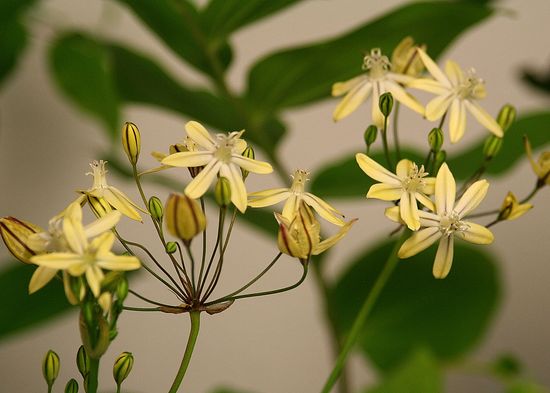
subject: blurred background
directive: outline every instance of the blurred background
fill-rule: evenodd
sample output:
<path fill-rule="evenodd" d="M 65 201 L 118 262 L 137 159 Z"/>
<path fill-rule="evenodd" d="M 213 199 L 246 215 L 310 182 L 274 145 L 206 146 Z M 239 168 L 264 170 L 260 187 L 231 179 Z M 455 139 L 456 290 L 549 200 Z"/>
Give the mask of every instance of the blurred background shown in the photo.
<path fill-rule="evenodd" d="M 201 73 L 186 64 L 121 1 L 50 0 L 37 2 L 26 9 L 22 19 L 28 30 L 28 42 L 13 70 L 0 86 L 0 216 L 12 215 L 45 226 L 48 220 L 75 198 L 74 190 L 90 187 L 88 162 L 111 155 L 109 129 L 65 94 L 52 75 L 52 42 L 64 31 L 79 30 L 149 55 L 182 85 L 210 87 L 212 83 Z M 333 365 L 329 332 L 325 324 L 319 292 L 311 277 L 299 289 L 276 296 L 240 301 L 222 314 L 204 317 L 197 347 L 182 392 L 209 392 L 222 385 L 248 392 L 318 392 Z M 490 361 L 503 353 L 515 353 L 527 370 L 527 374 L 542 385 L 550 385 L 550 292 L 550 259 L 548 190 L 541 191 L 534 200 L 535 208 L 520 220 L 495 226 L 495 243 L 489 247 L 497 262 L 502 294 L 488 329 L 478 340 L 478 348 L 467 354 L 472 364 Z M 526 70 L 542 74 L 549 68 L 548 23 L 550 3 L 543 0 L 493 2 L 494 14 L 464 32 L 439 57 L 453 59 L 465 68 L 473 66 L 486 83 L 488 94 L 482 105 L 494 115 L 504 103 L 513 103 L 520 114 L 548 110 L 549 96 L 525 81 L 521 74 Z M 229 87 L 238 93 L 246 89 L 247 71 L 259 58 L 284 48 L 305 45 L 340 35 L 408 3 L 403 1 L 331 0 L 305 0 L 237 30 L 230 37 L 234 57 L 227 74 Z M 119 335 L 104 358 L 101 373 L 105 392 L 110 390 L 112 362 L 121 351 L 132 351 L 136 359 L 134 370 L 125 385 L 129 393 L 166 391 L 179 364 L 189 329 L 188 316 L 125 312 L 119 321 Z M 370 118 L 369 110 L 360 110 L 337 124 L 330 118 L 338 100 L 327 98 L 310 105 L 292 107 L 281 114 L 288 131 L 277 150 L 286 168 L 317 169 L 349 153 L 363 150 L 362 134 Z M 74 358 L 80 342 L 75 312 L 68 312 L 39 326 L 11 335 L 0 341 L 0 392 L 34 392 L 44 390 L 39 367 L 44 353 L 52 347 L 61 356 L 61 382 L 77 374 Z M 330 200 L 349 217 L 359 217 L 359 223 L 334 250 L 325 269 L 329 281 L 345 271 L 348 262 L 370 242 L 380 241 L 395 227 L 383 217 L 383 203 L 354 199 Z M 116 122 L 133 121 L 142 130 L 142 168 L 156 166 L 148 151 L 167 151 L 168 146 L 184 138 L 183 124 L 192 118 L 167 109 L 136 103 L 124 105 Z M 276 251 L 275 241 L 242 221 L 235 230 L 220 294 L 237 287 L 267 264 Z M 510 189 L 526 196 L 534 181 L 529 163 L 524 159 L 505 175 L 492 181 L 489 195 L 480 210 L 496 208 Z M 445 378 L 446 392 L 503 392 L 504 386 L 464 367 L 451 367 Z M 401 124 L 402 143 L 425 149 L 425 134 L 432 126 L 403 108 Z M 296 261 L 286 257 L 257 288 L 274 288 L 294 282 L 301 273 Z M 350 379 L 355 392 L 377 380 L 377 373 L 367 359 L 358 353 L 351 360 Z M 131 285 L 141 293 L 173 303 L 170 294 L 143 272 L 132 277 Z M 122 231 L 160 252 L 152 238 L 152 226 L 123 222 Z M 253 191 L 282 185 L 279 178 L 272 176 L 250 176 L 246 186 Z M 469 127 L 461 146 L 447 146 L 450 155 L 487 135 L 477 125 Z M 111 170 L 110 181 L 137 200 L 138 195 L 130 182 Z M 148 183 L 147 192 L 164 197 L 168 190 Z M 64 83 L 79 89 L 94 88 L 92 80 L 87 87 L 67 78 Z M 11 261 L 7 250 L 0 246 L 0 263 Z M 294 70 L 279 69 L 275 80 Z M 357 56 L 356 72 L 360 72 L 361 56 Z M 138 301 L 129 297 L 127 304 L 138 305 Z M 346 56 L 338 50 L 329 56 Z M 258 157 L 269 159 L 259 148 Z M 30 312 L 22 307 L 18 312 L 22 315 Z M 109 105 L 111 97 L 105 97 L 104 105 Z M 425 104 L 428 96 L 418 95 Z M 182 179 L 174 169 L 174 179 Z M 198 2 L 199 10 L 207 2 Z"/>

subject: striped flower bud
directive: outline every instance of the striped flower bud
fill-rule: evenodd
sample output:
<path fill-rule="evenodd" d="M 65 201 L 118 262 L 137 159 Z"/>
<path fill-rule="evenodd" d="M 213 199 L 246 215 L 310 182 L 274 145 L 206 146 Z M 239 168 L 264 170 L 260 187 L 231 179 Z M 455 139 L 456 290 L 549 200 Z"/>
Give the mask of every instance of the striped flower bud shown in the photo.
<path fill-rule="evenodd" d="M 497 122 L 500 126 L 504 133 L 506 132 L 515 120 L 516 116 L 516 111 L 515 107 L 509 104 L 505 104 L 501 109 L 497 117 Z"/>
<path fill-rule="evenodd" d="M 79 371 L 84 379 L 89 372 L 90 370 L 90 359 L 83 345 L 81 345 L 77 353 L 76 361 L 77 367 Z"/>
<path fill-rule="evenodd" d="M 123 276 L 118 283 L 116 291 L 117 298 L 119 303 L 122 303 L 126 298 L 128 294 L 129 288 L 129 286 L 127 278 Z"/>
<path fill-rule="evenodd" d="M 494 135 L 490 135 L 485 141 L 483 148 L 483 153 L 485 158 L 487 159 L 491 159 L 495 157 L 499 152 L 501 148 L 503 143 L 503 139 Z"/>
<path fill-rule="evenodd" d="M 138 128 L 135 124 L 130 122 L 126 122 L 123 128 L 122 133 L 122 142 L 123 148 L 131 164 L 135 166 L 137 164 L 138 158 L 140 153 L 141 141 L 140 133 Z"/>
<path fill-rule="evenodd" d="M 60 361 L 59 357 L 53 350 L 49 350 L 46 355 L 43 361 L 42 368 L 43 376 L 46 381 L 49 388 L 51 388 L 58 376 L 60 368 Z"/>
<path fill-rule="evenodd" d="M 183 240 L 187 245 L 198 234 L 205 230 L 206 226 L 206 219 L 200 206 L 196 200 L 192 199 L 185 195 L 177 194 L 171 194 L 167 201 L 165 209 L 166 214 L 165 219 L 167 229 L 172 235 Z"/>
<path fill-rule="evenodd" d="M 251 146 L 247 146 L 245 150 L 243 151 L 242 156 L 253 160 L 255 159 L 255 154 L 254 150 Z M 241 169 L 243 180 L 246 179 L 249 173 L 250 172 L 242 168 Z"/>
<path fill-rule="evenodd" d="M 159 222 L 162 220 L 163 216 L 163 208 L 162 203 L 158 197 L 154 196 L 149 199 L 148 203 L 148 207 L 149 213 L 150 213 L 152 218 Z"/>
<path fill-rule="evenodd" d="M 288 255 L 299 259 L 303 262 L 307 261 L 312 254 L 317 243 L 319 243 L 319 233 L 320 227 L 310 208 L 302 201 L 296 214 L 292 221 L 285 220 L 281 215 L 276 215 L 279 222 L 278 245 L 280 251 Z"/>
<path fill-rule="evenodd" d="M 100 218 L 111 212 L 113 210 L 111 206 L 104 198 L 100 198 L 86 194 L 85 196 L 86 200 L 92 211 L 96 217 Z"/>
<path fill-rule="evenodd" d="M 365 131 L 364 136 L 364 140 L 367 147 L 370 147 L 376 140 L 378 132 L 378 128 L 374 125 L 369 125 Z"/>
<path fill-rule="evenodd" d="M 438 152 L 441 148 L 443 144 L 444 140 L 443 133 L 441 129 L 439 128 L 433 128 L 430 132 L 428 136 L 428 140 L 430 148 L 433 152 Z"/>
<path fill-rule="evenodd" d="M 231 202 L 231 191 L 230 184 L 228 179 L 224 177 L 219 177 L 215 187 L 215 191 L 214 194 L 216 203 L 221 207 L 228 207 Z"/>
<path fill-rule="evenodd" d="M 28 238 L 30 236 L 43 231 L 40 227 L 28 222 L 20 220 L 14 217 L 5 217 L 0 219 L 0 234 L 7 248 L 12 254 L 16 258 L 22 262 L 30 264 L 30 258 L 36 254 L 28 245 Z"/>
<path fill-rule="evenodd" d="M 78 382 L 74 379 L 70 379 L 66 385 L 64 392 L 65 393 L 78 393 L 79 389 L 79 387 Z"/>
<path fill-rule="evenodd" d="M 165 249 L 166 253 L 171 254 L 175 253 L 177 250 L 177 243 L 175 242 L 167 242 L 166 245 Z"/>
<path fill-rule="evenodd" d="M 133 366 L 134 360 L 132 353 L 128 352 L 122 352 L 115 361 L 113 368 L 113 378 L 119 388 L 123 381 L 127 378 L 131 371 Z"/>
<path fill-rule="evenodd" d="M 382 94 L 379 99 L 379 108 L 382 114 L 386 117 L 388 117 L 391 113 L 393 106 L 393 97 L 391 93 L 387 92 L 383 94 Z"/>

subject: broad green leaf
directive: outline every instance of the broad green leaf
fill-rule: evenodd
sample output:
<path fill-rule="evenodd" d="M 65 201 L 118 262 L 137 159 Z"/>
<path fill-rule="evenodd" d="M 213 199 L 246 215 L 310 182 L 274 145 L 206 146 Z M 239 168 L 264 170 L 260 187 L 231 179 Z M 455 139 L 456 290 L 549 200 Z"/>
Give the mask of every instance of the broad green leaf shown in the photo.
<path fill-rule="evenodd" d="M 381 382 L 377 387 L 365 390 L 366 393 L 443 393 L 443 379 L 441 371 L 438 366 L 437 361 L 429 351 L 419 349 L 413 353 Z"/>
<path fill-rule="evenodd" d="M 127 5 L 169 48 L 182 58 L 198 69 L 210 75 L 218 75 L 229 65 L 232 56 L 230 48 L 225 41 L 210 42 L 200 23 L 200 17 L 197 11 L 191 3 L 185 0 L 117 0 Z"/>
<path fill-rule="evenodd" d="M 481 246 L 475 248 L 456 241 L 453 267 L 447 279 L 437 280 L 432 275 L 432 267 L 435 254 L 435 247 L 400 262 L 384 289 L 365 325 L 364 332 L 359 342 L 366 355 L 382 370 L 387 371 L 399 364 L 412 351 L 419 347 L 427 347 L 439 360 L 451 360 L 462 356 L 482 338 L 497 307 L 500 297 L 500 280 L 494 260 L 484 253 Z M 393 242 L 387 242 L 367 251 L 349 265 L 349 269 L 343 274 L 334 286 L 330 298 L 330 306 L 337 322 L 340 333 L 345 335 L 352 324 L 357 313 L 379 274 L 393 246 Z"/>
<path fill-rule="evenodd" d="M 119 100 L 111 74 L 108 52 L 99 42 L 90 37 L 71 32 L 58 37 L 50 48 L 49 57 L 51 72 L 61 90 L 82 109 L 98 119 L 109 132 L 113 139 L 118 135 L 119 123 Z"/>
<path fill-rule="evenodd" d="M 244 2 L 241 0 L 211 0 L 201 14 L 201 21 L 204 29 L 212 38 L 217 37 L 225 38 L 234 31 L 235 31 L 294 4 L 298 3 L 303 0 L 248 0 Z"/>
<path fill-rule="evenodd" d="M 6 268 L 0 271 L 0 341 L 13 333 L 19 332 L 50 320 L 69 310 L 71 306 L 65 297 L 61 281 L 54 280 L 39 291 L 31 295 L 28 294 L 28 284 L 36 266 L 26 265 L 16 261 L 11 261 L 3 264 Z"/>
<path fill-rule="evenodd" d="M 19 18 L 21 14 L 31 7 L 37 0 L 2 0 L 0 3 L 0 25 L 1 25 Z"/>
<path fill-rule="evenodd" d="M 247 95 L 250 101 L 267 112 L 283 108 L 306 104 L 330 96 L 332 84 L 355 76 L 361 72 L 361 64 L 364 53 L 372 48 L 380 48 L 386 53 L 390 54 L 394 47 L 407 35 L 412 36 L 417 42 L 426 43 L 431 56 L 436 57 L 462 32 L 485 19 L 492 14 L 492 9 L 484 5 L 450 2 L 434 1 L 406 5 L 334 39 L 282 51 L 268 56 L 254 65 L 249 74 Z"/>
<path fill-rule="evenodd" d="M 19 57 L 25 48 L 27 41 L 27 32 L 21 23 L 17 20 L 14 20 L 0 24 L 0 82 L 1 84 L 14 68 Z"/>

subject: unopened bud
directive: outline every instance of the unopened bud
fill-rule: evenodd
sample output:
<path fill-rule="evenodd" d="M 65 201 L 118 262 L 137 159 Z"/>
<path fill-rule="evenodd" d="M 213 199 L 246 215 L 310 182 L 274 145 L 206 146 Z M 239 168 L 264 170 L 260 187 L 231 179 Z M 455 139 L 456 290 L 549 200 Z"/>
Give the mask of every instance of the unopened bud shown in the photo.
<path fill-rule="evenodd" d="M 132 353 L 128 352 L 122 352 L 115 361 L 113 368 L 113 378 L 119 388 L 123 381 L 127 378 L 131 371 L 133 366 L 134 360 Z"/>
<path fill-rule="evenodd" d="M 177 250 L 177 243 L 175 242 L 167 242 L 166 245 L 165 249 L 166 253 L 171 254 L 175 253 Z"/>
<path fill-rule="evenodd" d="M 247 146 L 245 150 L 243 151 L 242 156 L 253 160 L 255 159 L 255 154 L 254 150 L 251 146 Z M 242 176 L 243 176 L 243 180 L 246 179 L 249 173 L 250 172 L 246 170 L 241 168 Z"/>
<path fill-rule="evenodd" d="M 487 159 L 491 159 L 495 157 L 499 152 L 502 146 L 503 142 L 502 138 L 498 137 L 494 135 L 490 135 L 485 141 L 483 148 L 483 153 L 485 158 Z"/>
<path fill-rule="evenodd" d="M 168 231 L 174 236 L 188 243 L 198 234 L 205 230 L 206 226 L 206 219 L 202 210 L 199 204 L 196 200 L 190 198 L 186 195 L 176 194 L 171 194 L 167 201 L 165 211 L 166 211 L 165 220 Z"/>
<path fill-rule="evenodd" d="M 79 387 L 78 382 L 74 379 L 70 379 L 66 385 L 64 392 L 65 393 L 78 393 L 79 389 Z"/>
<path fill-rule="evenodd" d="M 138 128 L 135 124 L 130 122 L 126 122 L 123 128 L 122 133 L 122 142 L 124 150 L 129 160 L 132 165 L 136 165 L 138 160 L 141 144 L 141 140 L 140 133 Z"/>
<path fill-rule="evenodd" d="M 528 203 L 520 203 L 512 192 L 509 192 L 505 198 L 499 212 L 498 219 L 501 220 L 514 220 L 520 217 L 529 211 L 533 206 L 532 204 Z"/>
<path fill-rule="evenodd" d="M 77 367 L 79 371 L 84 379 L 89 372 L 90 370 L 90 359 L 84 347 L 84 346 L 81 345 L 77 353 L 76 361 Z"/>
<path fill-rule="evenodd" d="M 378 132 L 378 128 L 374 125 L 369 125 L 371 126 L 368 126 L 364 133 L 364 140 L 367 147 L 370 147 L 376 140 Z"/>
<path fill-rule="evenodd" d="M 46 355 L 43 361 L 42 369 L 44 378 L 46 380 L 48 387 L 52 387 L 55 381 L 58 376 L 60 368 L 60 361 L 59 357 L 53 350 L 49 350 Z"/>
<path fill-rule="evenodd" d="M 149 199 L 148 204 L 148 209 L 150 213 L 152 218 L 159 222 L 162 220 L 163 216 L 163 208 L 162 203 L 158 197 L 154 196 L 153 196 Z"/>
<path fill-rule="evenodd" d="M 126 298 L 128 294 L 129 288 L 129 286 L 127 278 L 123 276 L 120 280 L 117 287 L 116 292 L 117 298 L 119 303 L 122 303 Z"/>
<path fill-rule="evenodd" d="M 509 104 L 505 104 L 501 109 L 497 117 L 497 122 L 503 131 L 506 132 L 515 120 L 516 116 L 516 111 L 515 107 Z"/>
<path fill-rule="evenodd" d="M 105 314 L 108 314 L 111 308 L 112 298 L 112 296 L 110 292 L 103 292 L 97 299 L 98 303 Z"/>
<path fill-rule="evenodd" d="M 433 128 L 430 132 L 428 136 L 428 140 L 429 144 L 430 147 L 433 152 L 438 152 L 441 148 L 443 144 L 444 140 L 443 131 L 439 128 Z"/>
<path fill-rule="evenodd" d="M 37 254 L 28 246 L 28 239 L 30 236 L 43 231 L 40 227 L 25 221 L 20 220 L 14 217 L 5 217 L 0 219 L 0 234 L 7 248 L 12 254 L 16 258 L 22 262 L 27 263 L 31 263 L 30 258 Z"/>
<path fill-rule="evenodd" d="M 96 197 L 86 194 L 86 200 L 89 204 L 90 208 L 96 217 L 100 218 L 104 216 L 113 210 L 109 203 L 103 198 Z"/>
<path fill-rule="evenodd" d="M 383 94 L 382 94 L 379 99 L 379 108 L 382 113 L 385 117 L 388 117 L 391 113 L 393 106 L 393 97 L 391 93 L 387 92 Z"/>
<path fill-rule="evenodd" d="M 214 194 L 216 203 L 221 207 L 227 207 L 231 202 L 231 191 L 230 184 L 228 179 L 224 177 L 219 177 L 215 187 L 215 191 Z"/>
<path fill-rule="evenodd" d="M 441 166 L 446 160 L 447 155 L 445 150 L 440 150 L 435 154 L 434 163 L 434 171 L 432 172 L 436 173 L 440 170 L 439 169 Z"/>

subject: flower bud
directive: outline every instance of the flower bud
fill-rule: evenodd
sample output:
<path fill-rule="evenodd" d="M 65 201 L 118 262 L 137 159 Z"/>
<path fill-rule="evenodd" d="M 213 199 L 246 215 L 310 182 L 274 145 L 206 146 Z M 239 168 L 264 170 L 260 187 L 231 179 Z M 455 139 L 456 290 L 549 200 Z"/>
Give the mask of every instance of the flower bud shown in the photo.
<path fill-rule="evenodd" d="M 515 220 L 523 215 L 533 207 L 533 205 L 526 203 L 519 203 L 515 195 L 510 191 L 505 198 L 499 212 L 498 219 L 501 220 Z"/>
<path fill-rule="evenodd" d="M 66 385 L 64 392 L 65 393 L 78 393 L 79 389 L 79 387 L 78 382 L 74 379 L 70 379 Z"/>
<path fill-rule="evenodd" d="M 424 65 L 421 59 L 418 55 L 417 48 L 419 48 L 425 51 L 426 49 L 426 45 L 416 45 L 413 38 L 409 36 L 407 36 L 399 43 L 392 53 L 391 62 L 391 68 L 392 72 L 412 76 L 418 76 L 424 70 Z"/>
<path fill-rule="evenodd" d="M 134 360 L 132 353 L 128 352 L 122 352 L 115 361 L 113 368 L 113 378 L 119 388 L 123 381 L 127 378 L 131 371 L 133 366 Z"/>
<path fill-rule="evenodd" d="M 378 132 L 378 128 L 374 125 L 369 125 L 371 126 L 368 126 L 364 133 L 364 140 L 367 147 L 370 147 L 376 140 Z"/>
<path fill-rule="evenodd" d="M 168 231 L 174 236 L 182 240 L 188 244 L 195 236 L 205 230 L 206 226 L 206 219 L 200 206 L 196 200 L 192 199 L 185 195 L 177 194 L 171 194 L 167 201 L 165 211 L 166 211 L 165 220 Z"/>
<path fill-rule="evenodd" d="M 98 303 L 105 314 L 108 314 L 111 308 L 112 300 L 112 296 L 110 292 L 103 292 L 97 299 Z"/>
<path fill-rule="evenodd" d="M 165 249 L 166 253 L 171 254 L 175 253 L 177 250 L 177 243 L 175 242 L 167 242 L 166 245 Z"/>
<path fill-rule="evenodd" d="M 439 128 L 433 128 L 430 132 L 428 136 L 428 140 L 429 144 L 430 147 L 433 152 L 438 152 L 441 148 L 443 144 L 444 140 L 443 134 L 441 129 Z"/>
<path fill-rule="evenodd" d="M 46 380 L 48 387 L 52 387 L 55 381 L 58 376 L 60 368 L 60 361 L 59 357 L 53 350 L 49 350 L 46 355 L 43 361 L 42 368 L 44 379 Z"/>
<path fill-rule="evenodd" d="M 85 197 L 92 211 L 96 217 L 100 218 L 111 212 L 113 210 L 111 206 L 104 198 L 100 198 L 86 194 Z"/>
<path fill-rule="evenodd" d="M 379 108 L 382 113 L 385 117 L 388 117 L 391 113 L 393 106 L 393 97 L 391 93 L 387 92 L 383 94 L 382 94 L 379 99 Z"/>
<path fill-rule="evenodd" d="M 505 104 L 501 109 L 497 117 L 497 122 L 500 126 L 504 133 L 506 132 L 515 120 L 516 116 L 516 111 L 515 107 L 509 104 Z"/>
<path fill-rule="evenodd" d="M 84 379 L 89 372 L 90 368 L 90 359 L 83 345 L 81 345 L 77 353 L 76 361 L 77 367 L 79 371 Z"/>
<path fill-rule="evenodd" d="M 162 220 L 163 216 L 163 208 L 162 203 L 158 197 L 154 196 L 149 199 L 148 203 L 148 207 L 149 213 L 150 213 L 152 218 L 159 222 Z"/>
<path fill-rule="evenodd" d="M 242 156 L 253 160 L 255 159 L 255 153 L 252 147 L 251 146 L 247 146 L 245 150 L 243 151 Z M 243 176 L 243 180 L 246 179 L 249 173 L 250 172 L 246 170 L 241 168 L 242 176 Z"/>
<path fill-rule="evenodd" d="M 308 260 L 312 253 L 315 246 L 319 241 L 319 235 L 320 227 L 310 208 L 302 201 L 294 218 L 290 221 L 281 215 L 275 214 L 279 223 L 278 242 L 278 246 L 280 251 L 288 255 L 299 259 L 303 263 Z"/>
<path fill-rule="evenodd" d="M 124 275 L 120 280 L 117 286 L 116 292 L 117 298 L 119 303 L 122 303 L 126 298 L 128 294 L 129 288 L 128 280 Z"/>
<path fill-rule="evenodd" d="M 435 154 L 434 163 L 434 169 L 433 173 L 437 173 L 439 170 L 439 169 L 441 166 L 446 160 L 447 155 L 445 150 L 440 150 Z"/>
<path fill-rule="evenodd" d="M 20 220 L 14 217 L 5 217 L 0 219 L 0 234 L 7 248 L 15 258 L 25 263 L 30 264 L 30 258 L 36 254 L 28 245 L 28 238 L 30 236 L 43 231 L 40 227 L 28 222 Z"/>
<path fill-rule="evenodd" d="M 483 153 L 485 158 L 487 159 L 491 159 L 495 157 L 501 149 L 503 141 L 502 138 L 500 138 L 494 135 L 490 135 L 485 141 L 483 148 Z"/>
<path fill-rule="evenodd" d="M 215 187 L 215 191 L 214 194 L 216 203 L 221 207 L 227 207 L 231 202 L 231 191 L 230 184 L 228 179 L 222 176 L 223 177 L 219 177 Z"/>
<path fill-rule="evenodd" d="M 123 128 L 122 133 L 122 144 L 125 152 L 131 164 L 135 166 L 137 163 L 140 151 L 141 144 L 141 140 L 140 133 L 137 126 L 133 123 L 129 122 L 126 122 Z"/>

